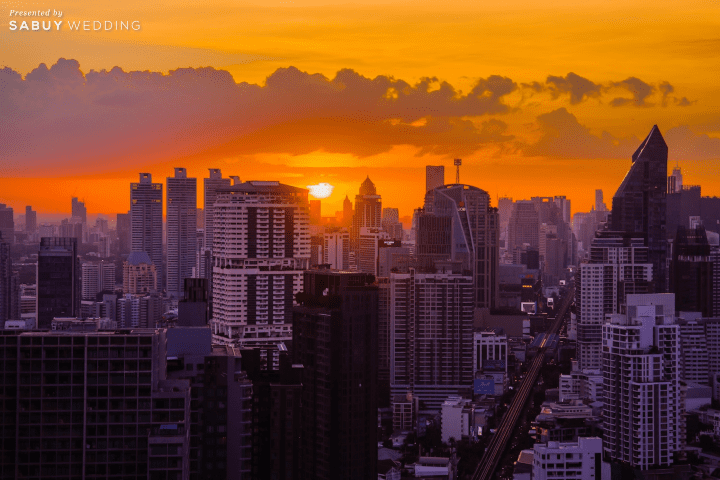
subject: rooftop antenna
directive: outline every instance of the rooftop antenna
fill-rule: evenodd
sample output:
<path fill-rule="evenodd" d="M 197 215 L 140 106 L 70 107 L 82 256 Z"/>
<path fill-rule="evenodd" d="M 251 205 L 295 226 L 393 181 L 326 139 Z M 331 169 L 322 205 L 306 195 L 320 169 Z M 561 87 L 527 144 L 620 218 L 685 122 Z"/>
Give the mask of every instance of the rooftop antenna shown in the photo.
<path fill-rule="evenodd" d="M 462 161 L 461 159 L 456 159 L 454 160 L 454 164 L 456 167 L 456 184 L 458 184 L 460 183 L 459 176 L 459 172 Z"/>

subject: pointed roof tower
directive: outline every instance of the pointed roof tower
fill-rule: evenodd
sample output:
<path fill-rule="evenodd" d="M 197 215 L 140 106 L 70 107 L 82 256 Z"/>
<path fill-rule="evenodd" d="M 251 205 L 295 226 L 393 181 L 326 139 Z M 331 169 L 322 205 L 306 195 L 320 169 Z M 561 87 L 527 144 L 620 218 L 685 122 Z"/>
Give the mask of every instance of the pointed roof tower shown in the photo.
<path fill-rule="evenodd" d="M 363 182 L 360 187 L 359 194 L 362 195 L 377 195 L 376 190 L 376 188 L 373 182 L 369 179 L 369 174 L 366 179 Z"/>

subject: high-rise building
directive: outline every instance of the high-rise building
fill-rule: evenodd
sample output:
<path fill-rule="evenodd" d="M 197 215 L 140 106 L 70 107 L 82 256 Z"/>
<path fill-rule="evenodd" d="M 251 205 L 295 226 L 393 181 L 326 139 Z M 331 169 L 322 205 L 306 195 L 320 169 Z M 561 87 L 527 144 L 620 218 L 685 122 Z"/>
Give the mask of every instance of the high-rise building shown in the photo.
<path fill-rule="evenodd" d="M 605 211 L 608 209 L 607 208 L 604 202 L 603 195 L 603 191 L 600 189 L 596 189 L 595 192 L 595 203 L 594 207 L 595 211 Z"/>
<path fill-rule="evenodd" d="M 280 341 L 290 340 L 292 311 L 294 296 L 302 287 L 302 272 L 309 267 L 310 249 L 308 191 L 273 181 L 251 181 L 218 190 L 218 198 L 215 204 L 213 264 L 213 316 L 211 324 L 216 340 L 249 342 L 273 340 Z"/>
<path fill-rule="evenodd" d="M 156 267 L 146 252 L 132 252 L 123 265 L 123 293 L 135 295 L 157 292 L 158 288 L 158 277 Z"/>
<path fill-rule="evenodd" d="M 325 233 L 323 236 L 323 261 L 320 263 L 329 264 L 331 269 L 338 270 L 349 270 L 350 237 L 348 232 L 336 232 L 334 233 Z"/>
<path fill-rule="evenodd" d="M 415 253 L 418 272 L 425 273 L 433 273 L 437 270 L 435 266 L 436 262 L 446 262 L 452 259 L 452 224 L 453 218 L 444 216 L 436 216 L 425 212 L 425 209 L 417 209 L 415 213 Z"/>
<path fill-rule="evenodd" d="M 158 281 L 162 282 L 164 278 L 163 271 L 163 187 L 161 183 L 153 183 L 150 173 L 140 173 L 140 183 L 132 183 L 130 192 L 131 198 L 130 218 L 131 222 L 131 248 L 133 252 L 146 252 L 157 269 Z M 157 286 L 161 290 L 161 285 Z"/>
<path fill-rule="evenodd" d="M 95 301 L 98 293 L 105 291 L 111 292 L 115 290 L 115 264 L 111 262 L 83 262 L 81 269 L 81 299 L 88 301 Z"/>
<path fill-rule="evenodd" d="M 683 179 L 680 167 L 674 167 L 672 173 L 669 177 L 668 175 L 667 192 L 669 194 L 676 193 L 680 193 L 683 188 Z"/>
<path fill-rule="evenodd" d="M 116 216 L 116 233 L 118 238 L 117 249 L 118 254 L 121 255 L 129 254 L 132 250 L 131 243 L 132 245 L 131 226 L 131 217 L 130 212 L 126 213 L 118 213 Z"/>
<path fill-rule="evenodd" d="M 402 240 L 403 236 L 403 228 L 402 224 L 399 220 L 399 210 L 396 208 L 383 208 L 382 213 L 382 221 L 381 221 L 383 230 L 388 234 L 389 238 L 393 239 Z"/>
<path fill-rule="evenodd" d="M 616 232 L 599 232 L 590 249 L 590 260 L 579 266 L 576 277 L 577 344 L 580 369 L 600 369 L 602 365 L 602 326 L 605 322 L 606 315 L 620 313 L 628 294 L 650 293 L 652 285 L 652 265 L 648 259 L 648 250 L 642 237 Z"/>
<path fill-rule="evenodd" d="M 378 195 L 374 184 L 368 177 L 363 182 L 360 187 L 359 193 L 355 198 L 355 204 L 351 234 L 351 244 L 353 249 L 357 251 L 359 244 L 359 239 L 362 228 L 373 228 L 378 229 L 382 227 L 381 220 L 382 204 L 380 195 Z"/>
<path fill-rule="evenodd" d="M 674 319 L 675 303 L 673 294 L 647 294 L 643 295 L 627 295 L 627 314 L 612 314 L 609 322 L 602 326 L 603 346 L 604 407 L 604 452 L 611 460 L 644 470 L 657 466 L 667 466 L 673 462 L 673 456 L 680 448 L 684 440 L 681 436 L 682 408 L 680 381 L 680 349 L 679 328 Z"/>
<path fill-rule="evenodd" d="M 461 262 L 464 270 L 472 274 L 475 291 L 475 308 L 495 309 L 499 304 L 499 287 L 497 276 L 499 265 L 499 222 L 497 209 L 492 207 L 489 194 L 476 187 L 460 184 L 453 184 L 434 189 L 427 193 L 425 199 L 425 212 L 442 217 L 450 217 L 452 221 L 452 261 Z"/>
<path fill-rule="evenodd" d="M 511 216 L 514 205 L 512 198 L 508 197 L 500 197 L 498 200 L 498 211 L 500 224 L 500 228 L 501 232 L 505 232 L 507 230 Z"/>
<path fill-rule="evenodd" d="M 322 220 L 321 215 L 321 200 L 309 200 L 309 205 L 310 223 L 314 225 L 320 225 Z"/>
<path fill-rule="evenodd" d="M 429 191 L 442 186 L 445 185 L 444 170 L 444 166 L 431 166 L 427 165 L 426 168 L 426 187 L 425 192 Z"/>
<path fill-rule="evenodd" d="M 293 351 L 295 364 L 303 364 L 302 393 L 302 415 L 296 420 L 302 422 L 301 479 L 368 479 L 377 477 L 377 354 L 378 288 L 374 283 L 374 277 L 366 274 L 323 270 L 312 270 L 305 273 L 303 292 L 298 295 L 300 306 L 295 308 L 293 320 Z"/>
<path fill-rule="evenodd" d="M 54 317 L 76 317 L 79 313 L 81 298 L 81 279 L 80 264 L 77 251 L 77 239 L 66 237 L 55 237 L 51 238 L 41 238 L 37 267 L 37 327 L 43 329 L 49 328 Z"/>
<path fill-rule="evenodd" d="M 11 245 L 15 243 L 14 222 L 14 216 L 12 208 L 8 207 L 4 204 L 0 204 L 0 238 L 7 243 Z"/>
<path fill-rule="evenodd" d="M 677 236 L 672 248 L 672 260 L 670 264 L 670 291 L 675 293 L 677 311 L 700 312 L 707 318 L 713 315 L 713 264 L 710 257 L 710 247 L 704 227 L 690 229 L 680 226 L 677 231 Z"/>
<path fill-rule="evenodd" d="M 117 299 L 116 304 L 116 320 L 119 328 L 154 328 L 159 324 L 162 319 L 163 311 L 163 305 L 162 298 L 156 294 L 140 294 L 136 295 L 126 294 L 121 298 Z"/>
<path fill-rule="evenodd" d="M 37 212 L 33 210 L 31 206 L 26 206 L 25 221 L 25 231 L 29 233 L 34 233 L 37 229 Z"/>
<path fill-rule="evenodd" d="M 79 219 L 80 223 L 87 224 L 87 210 L 84 201 L 80 201 L 77 197 L 72 197 L 71 212 L 71 217 Z"/>
<path fill-rule="evenodd" d="M 710 246 L 710 260 L 713 266 L 713 277 L 712 281 L 713 285 L 713 291 L 712 295 L 713 299 L 713 316 L 720 316 L 720 246 L 716 243 Z M 714 238 L 717 242 L 717 237 Z"/>
<path fill-rule="evenodd" d="M 231 186 L 231 178 L 223 178 L 220 169 L 211 168 L 209 171 L 209 177 L 204 179 L 204 202 L 203 204 L 205 248 L 212 251 L 214 238 L 214 207 L 217 197 L 217 189 Z"/>
<path fill-rule="evenodd" d="M 405 395 L 409 390 L 431 409 L 439 410 L 443 401 L 449 396 L 467 394 L 472 383 L 474 294 L 473 277 L 446 273 L 436 274 L 417 274 L 412 268 L 408 274 L 396 273 L 390 274 L 390 379 L 392 395 Z"/>
<path fill-rule="evenodd" d="M 539 217 L 534 202 L 525 200 L 514 202 L 508 225 L 507 248 L 509 252 L 515 252 L 517 248 L 521 250 L 526 243 L 530 247 L 539 247 Z"/>
<path fill-rule="evenodd" d="M 353 212 L 353 206 L 350 200 L 347 195 L 346 196 L 343 202 L 343 218 L 342 222 L 343 226 L 348 227 L 352 226 Z"/>
<path fill-rule="evenodd" d="M 197 238 L 197 178 L 187 178 L 186 168 L 175 168 L 175 176 L 167 178 L 167 281 L 166 285 L 168 294 L 180 299 L 184 293 L 183 284 L 185 278 L 192 278 L 192 272 L 196 262 Z"/>
<path fill-rule="evenodd" d="M 657 126 L 653 126 L 649 134 L 632 156 L 632 165 L 614 196 L 612 201 L 611 230 L 644 235 L 649 251 L 649 260 L 653 265 L 653 280 L 655 292 L 665 292 L 667 288 L 667 271 L 666 262 L 667 252 L 666 229 L 666 197 L 668 148 Z"/>
<path fill-rule="evenodd" d="M 13 272 L 13 265 L 10 253 L 10 245 L 0 237 L 0 328 L 4 328 L 5 321 L 20 319 L 20 299 L 19 280 L 17 272 Z"/>

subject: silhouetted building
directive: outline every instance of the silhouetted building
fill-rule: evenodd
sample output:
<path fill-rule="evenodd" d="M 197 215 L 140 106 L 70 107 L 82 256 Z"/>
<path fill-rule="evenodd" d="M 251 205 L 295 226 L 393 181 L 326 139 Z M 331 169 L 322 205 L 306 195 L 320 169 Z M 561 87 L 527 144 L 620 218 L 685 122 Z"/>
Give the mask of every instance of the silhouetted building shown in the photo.
<path fill-rule="evenodd" d="M 705 231 L 702 226 L 695 229 L 687 229 L 681 226 L 677 231 L 676 239 L 673 245 L 672 260 L 670 266 L 670 291 L 675 293 L 677 311 L 694 312 L 701 312 L 704 317 L 713 317 L 713 264 L 710 257 L 710 248 Z"/>
<path fill-rule="evenodd" d="M 373 479 L 377 477 L 377 364 L 378 290 L 373 275 L 325 270 L 305 271 L 303 292 L 298 294 L 299 306 L 295 308 L 293 322 L 293 351 L 295 363 L 303 365 L 302 415 L 297 420 L 302 422 L 303 441 L 301 479 Z"/>
<path fill-rule="evenodd" d="M 77 197 L 72 197 L 71 202 L 72 200 L 71 209 L 71 216 L 80 220 L 80 223 L 87 224 L 87 210 L 84 201 L 80 201 Z"/>
<path fill-rule="evenodd" d="M 49 328 L 54 317 L 76 317 L 79 313 L 81 298 L 81 277 L 80 264 L 77 252 L 77 239 L 65 237 L 54 237 L 50 238 L 41 238 L 37 267 L 37 328 Z"/>
<path fill-rule="evenodd" d="M 343 226 L 348 227 L 352 225 L 353 211 L 353 207 L 351 202 L 347 195 L 343 202 L 343 223 L 342 221 Z"/>
<path fill-rule="evenodd" d="M 208 324 L 208 280 L 204 278 L 186 278 L 184 281 L 184 294 L 183 299 L 178 302 L 178 315 L 177 324 L 180 326 L 204 326 Z"/>
<path fill-rule="evenodd" d="M 167 178 L 167 290 L 168 294 L 180 299 L 183 294 L 183 282 L 185 278 L 191 278 L 193 269 L 196 264 L 197 240 L 197 178 L 187 178 L 186 168 L 175 168 L 175 176 Z"/>
<path fill-rule="evenodd" d="M 452 218 L 447 216 L 437 216 L 426 213 L 424 209 L 416 210 L 415 220 L 416 224 L 415 235 L 416 239 L 415 244 L 415 253 L 417 261 L 417 268 L 419 272 L 428 273 L 433 273 L 436 271 L 435 262 L 440 261 L 449 261 L 452 257 Z"/>
<path fill-rule="evenodd" d="M 119 255 L 129 254 L 131 251 L 132 238 L 131 233 L 131 219 L 130 212 L 126 213 L 118 213 L 116 216 L 116 233 L 118 238 L 117 249 Z"/>
<path fill-rule="evenodd" d="M 14 218 L 13 209 L 8 207 L 4 204 L 0 204 L 0 237 L 7 243 L 11 245 L 15 242 L 14 222 Z"/>
<path fill-rule="evenodd" d="M 657 126 L 653 126 L 652 130 L 632 156 L 632 166 L 612 199 L 611 230 L 639 234 L 643 235 L 649 250 L 649 260 L 653 267 L 653 281 L 655 292 L 665 292 L 667 287 L 666 259 L 667 255 L 666 228 L 666 197 L 668 148 Z"/>
<path fill-rule="evenodd" d="M 374 184 L 368 177 L 363 182 L 360 187 L 359 193 L 355 198 L 355 205 L 351 231 L 351 243 L 352 249 L 357 250 L 359 247 L 359 238 L 363 228 L 372 228 L 379 229 L 382 227 L 381 220 L 382 204 L 380 195 L 378 195 Z"/>
<path fill-rule="evenodd" d="M 525 200 L 526 201 L 518 201 L 514 203 L 508 226 L 507 243 L 507 248 L 511 253 L 518 249 L 522 250 L 524 245 L 531 247 L 539 247 L 539 216 L 534 202 Z"/>
<path fill-rule="evenodd" d="M 33 210 L 31 206 L 26 206 L 25 215 L 25 231 L 29 233 L 34 233 L 37 229 L 37 212 Z"/>
<path fill-rule="evenodd" d="M 440 217 L 452 218 L 451 243 L 452 261 L 461 262 L 464 270 L 471 273 L 475 290 L 475 307 L 493 309 L 499 305 L 499 285 L 497 279 L 499 260 L 499 221 L 497 209 L 492 207 L 488 193 L 476 187 L 460 184 L 452 184 L 437 188 L 428 192 L 425 197 L 425 212 Z"/>
<path fill-rule="evenodd" d="M 19 280 L 17 272 L 13 272 L 13 265 L 10 253 L 10 245 L 0 238 L 0 329 L 4 327 L 5 321 L 20 319 L 20 301 Z"/>

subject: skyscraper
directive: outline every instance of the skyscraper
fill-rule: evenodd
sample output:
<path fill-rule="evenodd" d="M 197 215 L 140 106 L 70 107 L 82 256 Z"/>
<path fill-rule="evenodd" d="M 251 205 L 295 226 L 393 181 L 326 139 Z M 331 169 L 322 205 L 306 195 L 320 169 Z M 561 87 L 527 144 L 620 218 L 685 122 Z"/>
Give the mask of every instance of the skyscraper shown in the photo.
<path fill-rule="evenodd" d="M 676 238 L 673 244 L 672 260 L 670 264 L 670 291 L 675 294 L 677 311 L 700 312 L 706 317 L 713 317 L 713 264 L 710 257 L 710 247 L 704 227 L 701 226 L 695 229 L 688 229 L 679 225 Z"/>
<path fill-rule="evenodd" d="M 126 294 L 145 294 L 157 291 L 158 281 L 157 269 L 146 252 L 132 252 L 123 265 L 123 292 Z"/>
<path fill-rule="evenodd" d="M 87 224 L 87 212 L 86 207 L 84 201 L 80 201 L 77 197 L 72 197 L 71 212 L 71 216 L 80 220 L 80 223 Z"/>
<path fill-rule="evenodd" d="M 475 307 L 493 309 L 499 305 L 499 287 L 497 277 L 499 265 L 499 221 L 497 209 L 492 207 L 488 193 L 476 187 L 460 184 L 451 184 L 428 191 L 425 197 L 425 212 L 438 216 L 448 217 L 452 218 L 452 260 L 461 262 L 464 269 L 472 274 L 475 291 Z"/>
<path fill-rule="evenodd" d="M 629 294 L 650 293 L 652 286 L 652 265 L 648 259 L 648 249 L 645 245 L 642 236 L 634 236 L 630 234 L 613 232 L 598 232 L 590 248 L 590 260 L 579 266 L 576 279 L 577 343 L 579 365 L 581 369 L 600 369 L 602 365 L 602 326 L 605 322 L 606 314 L 619 314 Z"/>
<path fill-rule="evenodd" d="M 359 193 L 355 198 L 355 205 L 351 233 L 351 243 L 354 250 L 358 249 L 359 236 L 362 228 L 374 228 L 378 229 L 382 227 L 381 220 L 382 204 L 380 195 L 378 195 L 374 184 L 368 177 L 363 182 L 360 187 Z"/>
<path fill-rule="evenodd" d="M 646 295 L 629 295 L 627 299 L 627 314 L 612 315 L 610 323 L 603 324 L 604 432 L 604 451 L 610 459 L 644 470 L 654 466 L 667 466 L 673 462 L 673 454 L 680 449 L 683 440 L 681 436 L 681 412 L 683 408 L 680 389 L 679 329 L 674 318 L 675 307 L 673 294 L 650 294 Z"/>
<path fill-rule="evenodd" d="M 131 238 L 131 217 L 130 212 L 127 213 L 118 213 L 116 216 L 116 231 L 118 239 L 118 253 L 121 255 L 131 253 L 132 236 Z"/>
<path fill-rule="evenodd" d="M 81 287 L 80 264 L 77 251 L 77 239 L 68 237 L 55 237 L 51 238 L 41 238 L 37 267 L 37 327 L 43 329 L 49 329 L 54 317 L 76 317 L 79 313 L 81 298 Z"/>
<path fill-rule="evenodd" d="M 667 255 L 666 228 L 666 196 L 668 148 L 656 124 L 632 156 L 632 165 L 612 200 L 611 230 L 642 234 L 649 249 L 649 259 L 653 266 L 653 282 L 656 293 L 665 292 L 667 287 L 666 259 Z"/>
<path fill-rule="evenodd" d="M 346 196 L 343 202 L 343 226 L 348 227 L 352 225 L 353 211 L 353 206 L 350 200 L 347 195 Z"/>
<path fill-rule="evenodd" d="M 273 181 L 251 181 L 218 190 L 214 219 L 213 284 L 213 315 L 211 326 L 216 340 L 246 342 L 274 340 L 290 340 L 292 311 L 294 296 L 302 287 L 302 272 L 309 267 L 310 249 L 308 191 Z"/>
<path fill-rule="evenodd" d="M 439 410 L 442 403 L 448 396 L 467 393 L 472 383 L 474 292 L 473 277 L 446 273 L 430 274 L 420 274 L 411 269 L 409 273 L 391 273 L 389 298 L 390 304 L 390 381 L 392 395 L 403 395 L 409 391 L 426 403 L 427 408 Z"/>
<path fill-rule="evenodd" d="M 350 240 L 348 232 L 337 232 L 335 233 L 325 233 L 323 236 L 323 259 L 322 263 L 329 264 L 331 269 L 340 270 L 346 270 L 350 269 L 349 262 Z"/>
<path fill-rule="evenodd" d="M 600 189 L 596 189 L 595 192 L 595 205 L 594 207 L 595 211 L 606 211 L 606 206 L 603 199 L 603 191 Z"/>
<path fill-rule="evenodd" d="M 668 178 L 667 191 L 668 194 L 676 193 L 680 193 L 682 191 L 683 181 L 681 170 L 679 167 L 674 167 L 672 173 Z"/>
<path fill-rule="evenodd" d="M 426 168 L 426 187 L 425 192 L 429 191 L 442 186 L 445 184 L 444 173 L 444 166 L 432 166 L 428 165 Z"/>
<path fill-rule="evenodd" d="M 15 239 L 14 228 L 14 216 L 12 208 L 8 207 L 4 204 L 0 204 L 0 238 L 10 245 L 14 244 Z"/>
<path fill-rule="evenodd" d="M 184 279 L 192 277 L 193 268 L 196 264 L 197 236 L 197 178 L 188 178 L 186 168 L 175 168 L 175 176 L 167 178 L 167 290 L 168 294 L 177 298 L 182 298 L 184 291 Z"/>
<path fill-rule="evenodd" d="M 10 245 L 0 237 L 0 329 L 4 327 L 5 321 L 10 320 L 20 319 L 20 299 L 19 284 L 17 272 L 13 272 L 13 266 L 10 254 Z"/>
<path fill-rule="evenodd" d="M 223 178 L 220 169 L 211 168 L 209 171 L 209 177 L 204 179 L 204 204 L 203 204 L 205 249 L 212 251 L 214 238 L 214 204 L 217 198 L 217 189 L 231 186 L 231 178 Z"/>
<path fill-rule="evenodd" d="M 508 226 L 507 245 L 508 250 L 511 254 L 517 249 L 521 249 L 526 244 L 530 247 L 539 247 L 539 217 L 534 202 L 525 200 L 521 200 L 514 203 Z"/>
<path fill-rule="evenodd" d="M 31 206 L 26 206 L 25 215 L 25 231 L 29 233 L 34 233 L 37 229 L 37 212 L 33 210 Z"/>
<path fill-rule="evenodd" d="M 377 356 L 378 290 L 372 275 L 324 270 L 313 270 L 305 273 L 303 291 L 298 296 L 300 306 L 295 307 L 293 321 L 293 350 L 295 364 L 303 364 L 302 393 L 302 416 L 295 421 L 302 422 L 302 479 L 328 480 L 341 478 L 363 480 L 377 477 Z"/>
<path fill-rule="evenodd" d="M 161 183 L 152 183 L 151 173 L 140 173 L 140 183 L 132 183 L 130 192 L 131 198 L 130 216 L 131 226 L 131 248 L 133 252 L 146 252 L 157 269 L 160 284 L 164 278 L 163 271 L 163 187 Z M 158 285 L 159 290 L 163 287 Z"/>

